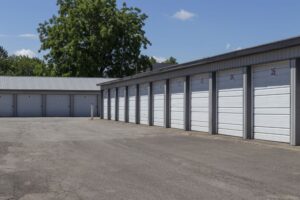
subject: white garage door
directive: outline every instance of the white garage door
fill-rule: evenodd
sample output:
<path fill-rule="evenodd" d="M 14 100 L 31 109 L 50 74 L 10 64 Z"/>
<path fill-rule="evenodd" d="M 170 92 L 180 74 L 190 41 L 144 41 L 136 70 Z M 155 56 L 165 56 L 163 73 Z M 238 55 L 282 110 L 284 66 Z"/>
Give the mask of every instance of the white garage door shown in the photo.
<path fill-rule="evenodd" d="M 148 96 L 149 88 L 149 84 L 141 84 L 139 88 L 140 102 L 140 124 L 149 124 L 149 94 Z"/>
<path fill-rule="evenodd" d="M 136 121 L 136 86 L 130 86 L 129 89 L 128 93 L 129 93 L 128 111 L 129 113 L 129 122 L 135 123 Z"/>
<path fill-rule="evenodd" d="M 68 95 L 47 95 L 46 98 L 46 116 L 51 117 L 66 117 L 70 116 L 70 96 Z"/>
<path fill-rule="evenodd" d="M 97 104 L 97 95 L 74 95 L 74 116 L 77 117 L 89 117 L 91 114 L 91 105 L 95 106 L 94 107 L 94 116 L 96 116 Z"/>
<path fill-rule="evenodd" d="M 118 110 L 119 108 L 118 113 L 118 120 L 121 121 L 125 121 L 125 87 L 122 87 L 118 89 L 118 97 L 119 99 L 118 108 L 119 106 Z"/>
<path fill-rule="evenodd" d="M 108 119 L 108 90 L 104 90 L 103 95 L 103 115 L 104 119 Z"/>
<path fill-rule="evenodd" d="M 171 128 L 185 129 L 184 128 L 184 86 L 185 78 L 178 78 L 176 79 L 172 79 L 170 82 L 170 105 L 171 103 L 170 116 Z"/>
<path fill-rule="evenodd" d="M 19 117 L 41 117 L 42 115 L 42 95 L 28 94 L 19 94 L 21 95 L 17 95 L 17 112 Z"/>
<path fill-rule="evenodd" d="M 0 97 L 0 117 L 12 117 L 13 115 L 13 95 L 9 94 L 1 94 Z"/>
<path fill-rule="evenodd" d="M 280 62 L 261 66 L 253 67 L 253 84 L 254 106 L 254 137 L 257 139 L 284 142 L 290 142 L 290 99 L 291 92 L 290 85 L 290 67 L 289 62 Z"/>
<path fill-rule="evenodd" d="M 164 126 L 165 122 L 164 118 L 165 114 L 165 81 L 161 81 L 157 82 L 154 82 L 153 85 L 153 125 L 158 126 Z"/>
<path fill-rule="evenodd" d="M 242 137 L 243 135 L 243 76 L 243 69 L 235 69 L 233 70 L 229 70 L 220 72 L 217 74 L 218 108 L 218 133 L 221 134 Z"/>
<path fill-rule="evenodd" d="M 207 74 L 202 74 L 200 75 L 192 76 L 190 81 L 191 83 L 190 88 L 191 86 L 191 130 L 198 131 L 208 132 L 209 130 L 209 75 Z"/>
<path fill-rule="evenodd" d="M 111 97 L 110 101 L 110 105 L 111 111 L 110 109 L 111 115 L 111 120 L 115 120 L 116 118 L 115 111 L 116 113 L 116 89 L 114 88 L 115 89 L 111 89 L 110 97 Z"/>

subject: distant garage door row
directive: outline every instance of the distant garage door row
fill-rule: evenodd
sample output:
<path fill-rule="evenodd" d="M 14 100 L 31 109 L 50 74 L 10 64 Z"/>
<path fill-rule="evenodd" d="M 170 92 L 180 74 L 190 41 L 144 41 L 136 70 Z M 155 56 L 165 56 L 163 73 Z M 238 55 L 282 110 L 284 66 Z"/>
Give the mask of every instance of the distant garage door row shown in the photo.
<path fill-rule="evenodd" d="M 94 116 L 98 115 L 98 94 L 74 94 L 70 95 L 66 94 L 38 94 L 34 93 L 16 94 L 10 94 L 0 93 L 0 117 L 15 117 L 13 116 L 21 117 L 71 117 L 69 116 L 78 117 L 87 117 L 91 115 L 91 104 L 94 108 Z"/>
<path fill-rule="evenodd" d="M 233 69 L 221 70 L 211 73 L 195 74 L 188 76 L 173 78 L 173 79 L 141 83 L 137 85 L 131 85 L 119 87 L 119 108 L 112 104 L 113 108 L 110 108 L 104 105 L 104 118 L 107 118 L 107 113 L 119 109 L 119 119 L 122 121 L 181 129 L 205 132 L 241 137 L 283 142 L 291 142 L 291 61 L 282 61 L 273 63 Z M 108 90 L 103 90 L 105 104 L 107 97 Z M 245 109 L 251 101 L 250 111 Z M 250 128 L 246 126 L 250 119 L 251 123 Z M 115 101 L 114 95 L 110 98 Z M 109 91 L 115 91 L 114 87 Z M 128 95 L 126 98 L 126 88 Z M 125 114 L 127 109 L 128 116 Z M 110 118 L 115 120 L 118 118 Z"/>

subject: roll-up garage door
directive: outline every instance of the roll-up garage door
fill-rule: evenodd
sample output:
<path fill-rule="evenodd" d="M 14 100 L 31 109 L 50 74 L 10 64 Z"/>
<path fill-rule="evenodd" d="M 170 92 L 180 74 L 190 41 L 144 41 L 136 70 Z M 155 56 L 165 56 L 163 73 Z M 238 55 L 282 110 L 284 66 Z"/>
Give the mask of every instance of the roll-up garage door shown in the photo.
<path fill-rule="evenodd" d="M 258 66 L 253 67 L 253 85 L 254 107 L 254 138 L 258 139 L 282 142 L 290 142 L 290 118 L 291 110 L 290 97 L 291 93 L 290 84 L 290 65 L 288 61 L 286 62 L 281 62 Z"/>
<path fill-rule="evenodd" d="M 116 90 L 114 87 L 112 90 L 111 88 L 110 94 L 110 98 L 111 96 L 110 101 L 110 108 L 111 116 L 111 120 L 115 120 L 116 118 L 115 111 L 116 113 Z"/>
<path fill-rule="evenodd" d="M 198 75 L 192 76 L 190 80 L 191 84 L 191 130 L 198 131 L 208 132 L 209 128 L 209 79 L 209 75 L 207 74 L 200 74 L 202 75 Z"/>
<path fill-rule="evenodd" d="M 108 92 L 109 91 L 105 90 L 103 92 L 103 117 L 104 119 L 108 119 Z"/>
<path fill-rule="evenodd" d="M 218 72 L 217 76 L 218 106 L 218 133 L 221 134 L 242 137 L 243 135 L 243 115 L 244 111 L 243 106 L 243 68 L 239 69 L 229 70 Z"/>
<path fill-rule="evenodd" d="M 153 85 L 153 125 L 156 126 L 164 126 L 165 122 L 165 118 L 164 120 L 165 114 L 165 81 L 160 81 L 158 82 L 154 82 Z"/>
<path fill-rule="evenodd" d="M 118 109 L 118 120 L 121 121 L 125 121 L 125 87 L 122 87 L 118 89 L 118 96 L 119 100 L 118 107 L 119 111 Z"/>
<path fill-rule="evenodd" d="M 17 112 L 19 117 L 41 117 L 42 115 L 42 95 L 32 94 L 21 94 L 17 95 Z"/>
<path fill-rule="evenodd" d="M 13 95 L 11 94 L 1 94 L 0 97 L 0 117 L 12 117 L 13 115 Z"/>
<path fill-rule="evenodd" d="M 149 91 L 149 84 L 141 84 L 139 88 L 140 102 L 140 124 L 149 124 Z"/>
<path fill-rule="evenodd" d="M 176 79 L 172 79 L 170 82 L 170 105 L 171 103 L 170 116 L 171 128 L 185 129 L 184 128 L 184 86 L 185 78 L 178 78 Z"/>
<path fill-rule="evenodd" d="M 129 122 L 134 123 L 136 122 L 136 86 L 130 86 L 129 89 L 128 93 L 129 93 L 128 111 L 129 113 Z"/>
<path fill-rule="evenodd" d="M 70 116 L 70 96 L 68 95 L 47 95 L 46 98 L 46 116 L 51 117 L 66 117 Z"/>
<path fill-rule="evenodd" d="M 96 116 L 97 106 L 97 95 L 74 95 L 74 116 L 77 117 L 89 117 L 91 114 L 91 105 L 95 106 L 94 107 L 94 116 Z"/>

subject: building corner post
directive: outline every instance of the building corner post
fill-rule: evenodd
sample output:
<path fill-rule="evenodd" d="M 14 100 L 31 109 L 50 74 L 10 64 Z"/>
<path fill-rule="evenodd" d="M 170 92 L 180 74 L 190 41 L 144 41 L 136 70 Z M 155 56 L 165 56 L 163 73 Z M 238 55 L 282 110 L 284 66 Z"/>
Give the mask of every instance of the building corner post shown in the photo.
<path fill-rule="evenodd" d="M 190 131 L 191 129 L 191 110 L 190 93 L 190 76 L 186 76 L 185 78 L 184 87 L 184 127 L 185 131 Z"/>
<path fill-rule="evenodd" d="M 115 121 L 119 121 L 119 89 L 117 88 L 115 88 Z"/>
<path fill-rule="evenodd" d="M 149 82 L 148 95 L 148 121 L 149 119 L 148 124 L 149 126 L 153 126 L 153 83 L 151 82 Z"/>
<path fill-rule="evenodd" d="M 135 104 L 136 108 L 135 111 L 136 111 L 135 116 L 135 122 L 136 124 L 140 124 L 140 96 L 139 92 L 140 94 L 139 84 L 137 84 L 136 87 L 136 102 L 135 100 L 136 106 Z"/>
<path fill-rule="evenodd" d="M 165 95 L 165 103 L 164 101 L 165 105 L 164 106 L 165 109 L 164 116 L 165 114 L 164 119 L 164 127 L 166 128 L 170 128 L 170 99 L 171 101 L 170 94 L 170 81 L 168 78 L 165 83 L 165 88 L 164 93 L 165 91 L 164 97 Z"/>
<path fill-rule="evenodd" d="M 252 75 L 251 66 L 248 66 L 244 68 L 243 76 L 243 80 L 244 98 L 244 106 L 243 104 L 244 112 L 243 110 L 244 118 L 243 137 L 245 139 L 253 139 L 252 128 L 252 104 Z"/>
<path fill-rule="evenodd" d="M 217 94 L 216 77 L 216 72 L 212 72 L 210 75 L 209 80 L 209 134 L 217 134 Z"/>
<path fill-rule="evenodd" d="M 290 144 L 294 146 L 299 146 L 300 144 L 300 58 L 297 59 L 289 61 L 291 62 L 291 129 Z"/>
<path fill-rule="evenodd" d="M 125 122 L 128 123 L 129 121 L 129 107 L 128 109 L 129 105 L 129 95 L 128 86 L 125 86 Z"/>

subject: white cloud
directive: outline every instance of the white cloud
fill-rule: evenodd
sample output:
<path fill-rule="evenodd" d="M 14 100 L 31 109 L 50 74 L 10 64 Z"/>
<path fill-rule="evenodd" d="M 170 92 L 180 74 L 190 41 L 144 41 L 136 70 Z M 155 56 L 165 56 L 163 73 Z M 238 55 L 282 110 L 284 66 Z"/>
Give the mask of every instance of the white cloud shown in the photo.
<path fill-rule="evenodd" d="M 26 34 L 22 34 L 18 35 L 18 37 L 32 39 L 38 39 L 38 35 L 29 33 L 24 33 Z"/>
<path fill-rule="evenodd" d="M 179 10 L 181 11 L 176 12 L 173 16 L 173 18 L 174 18 L 184 21 L 191 19 L 197 15 L 193 13 L 185 10 L 183 9 Z"/>
<path fill-rule="evenodd" d="M 151 56 L 159 63 L 161 63 L 167 60 L 166 58 L 157 56 Z"/>
<path fill-rule="evenodd" d="M 242 50 L 243 48 L 242 47 L 238 47 L 238 48 L 235 49 L 237 50 Z"/>
<path fill-rule="evenodd" d="M 227 43 L 225 48 L 227 49 L 225 50 L 229 50 L 231 48 L 231 44 L 229 43 Z"/>
<path fill-rule="evenodd" d="M 16 51 L 14 54 L 17 56 L 25 56 L 31 58 L 36 57 L 36 52 L 35 54 L 32 50 L 28 49 L 23 49 Z"/>

